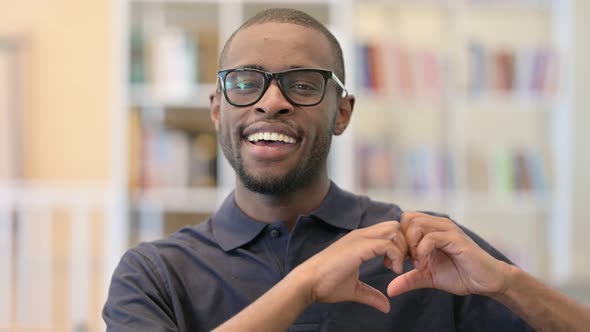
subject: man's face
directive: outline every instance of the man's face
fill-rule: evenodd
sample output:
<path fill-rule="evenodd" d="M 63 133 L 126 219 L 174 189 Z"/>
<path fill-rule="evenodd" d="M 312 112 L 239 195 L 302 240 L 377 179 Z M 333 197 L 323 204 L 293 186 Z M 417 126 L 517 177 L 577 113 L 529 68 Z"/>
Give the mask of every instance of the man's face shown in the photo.
<path fill-rule="evenodd" d="M 337 96 L 336 85 L 330 80 L 326 88 L 326 93 L 322 102 L 316 106 L 306 107 L 295 106 L 288 102 L 280 91 L 276 80 L 272 80 L 271 84 L 261 99 L 253 105 L 245 107 L 237 107 L 230 105 L 221 92 L 212 99 L 212 116 L 224 154 L 238 175 L 243 185 L 251 191 L 267 194 L 280 194 L 290 192 L 316 179 L 327 172 L 326 162 L 332 135 L 341 133 L 347 125 L 352 109 L 352 102 L 344 103 Z M 319 32 L 308 28 L 292 24 L 276 23 L 265 23 L 249 27 L 237 34 L 234 38 L 223 62 L 224 69 L 250 67 L 272 72 L 281 71 L 297 67 L 318 68 L 334 70 L 332 51 L 326 37 Z M 261 138 L 265 132 L 267 137 Z"/>

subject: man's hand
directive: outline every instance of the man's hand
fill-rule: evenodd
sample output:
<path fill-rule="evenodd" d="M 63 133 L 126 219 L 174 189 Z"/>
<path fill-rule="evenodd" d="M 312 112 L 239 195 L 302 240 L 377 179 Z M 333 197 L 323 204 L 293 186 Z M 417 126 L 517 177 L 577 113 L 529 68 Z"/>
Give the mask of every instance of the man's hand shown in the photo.
<path fill-rule="evenodd" d="M 390 303 L 384 294 L 359 280 L 359 268 L 362 263 L 379 256 L 384 256 L 384 265 L 401 275 L 403 268 L 403 263 L 407 256 L 408 249 L 404 235 L 401 230 L 400 222 L 388 221 L 366 228 L 356 230 L 351 232 L 311 258 L 291 273 L 291 277 L 301 278 L 305 279 L 311 302 L 318 302 L 333 303 L 345 301 L 353 301 L 369 305 L 383 312 L 388 312 L 390 308 Z"/>
<path fill-rule="evenodd" d="M 395 296 L 414 289 L 423 288 L 435 288 L 459 295 L 474 294 L 493 295 L 502 291 L 505 286 L 505 274 L 509 265 L 496 259 L 483 250 L 454 223 L 448 219 L 415 212 L 405 213 L 401 216 L 401 227 L 409 248 L 409 255 L 414 262 L 415 269 L 394 279 L 389 285 L 387 292 L 389 296 Z"/>

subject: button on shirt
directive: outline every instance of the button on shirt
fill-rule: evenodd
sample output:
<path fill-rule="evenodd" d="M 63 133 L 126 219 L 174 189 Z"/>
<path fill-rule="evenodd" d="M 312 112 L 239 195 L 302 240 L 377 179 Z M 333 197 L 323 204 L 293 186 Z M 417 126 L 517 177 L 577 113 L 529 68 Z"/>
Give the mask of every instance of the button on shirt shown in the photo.
<path fill-rule="evenodd" d="M 281 236 L 281 232 L 277 229 L 273 229 L 275 228 L 271 229 L 270 234 L 272 238 L 279 238 Z"/>
<path fill-rule="evenodd" d="M 235 315 L 267 291 L 298 265 L 354 229 L 367 227 L 386 220 L 399 220 L 402 212 L 398 206 L 374 201 L 342 190 L 332 183 L 329 193 L 319 208 L 308 215 L 300 216 L 291 232 L 281 220 L 271 224 L 257 222 L 243 213 L 236 205 L 233 193 L 228 196 L 218 211 L 210 218 L 198 226 L 184 228 L 165 239 L 141 244 L 125 253 L 114 273 L 103 313 L 108 331 L 209 331 Z M 315 303 L 302 313 L 292 326 L 292 331 L 533 331 L 524 322 L 499 303 L 483 296 L 457 296 L 434 289 L 419 289 L 391 298 L 391 312 L 384 314 L 369 306 L 348 302 L 333 304 Z M 397 275 L 383 266 L 382 258 L 377 258 L 361 265 L 360 279 L 385 293 L 387 285 Z M 480 246 L 497 258 L 507 261 L 505 257 L 472 232 L 463 228 Z M 410 263 L 405 263 L 404 272 L 414 269 Z"/>

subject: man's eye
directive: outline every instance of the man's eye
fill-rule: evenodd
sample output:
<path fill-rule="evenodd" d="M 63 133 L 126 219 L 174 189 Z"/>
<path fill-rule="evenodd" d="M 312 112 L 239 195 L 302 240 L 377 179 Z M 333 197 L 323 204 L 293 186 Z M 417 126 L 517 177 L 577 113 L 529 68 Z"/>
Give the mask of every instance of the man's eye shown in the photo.
<path fill-rule="evenodd" d="M 291 85 L 290 89 L 301 90 L 307 90 L 314 91 L 319 89 L 316 86 L 304 83 L 295 83 Z"/>
<path fill-rule="evenodd" d="M 240 82 L 235 82 L 231 84 L 228 85 L 228 88 L 231 89 L 241 90 L 254 89 L 258 88 L 258 84 L 256 82 L 252 81 L 238 81 Z"/>

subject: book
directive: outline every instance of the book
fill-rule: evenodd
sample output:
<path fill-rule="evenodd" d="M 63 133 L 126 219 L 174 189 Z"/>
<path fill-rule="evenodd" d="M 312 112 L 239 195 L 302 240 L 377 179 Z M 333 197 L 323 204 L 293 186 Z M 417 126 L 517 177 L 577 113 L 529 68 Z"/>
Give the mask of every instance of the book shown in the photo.
<path fill-rule="evenodd" d="M 129 82 L 132 84 L 142 84 L 146 82 L 146 61 L 145 46 L 146 48 L 143 32 L 139 26 L 132 26 L 130 32 L 130 49 L 129 47 L 130 55 Z"/>
<path fill-rule="evenodd" d="M 394 163 L 391 148 L 386 144 L 368 140 L 360 143 L 356 150 L 359 157 L 357 159 L 357 181 L 362 191 L 367 191 L 373 189 L 389 189 L 393 187 L 394 183 Z"/>
<path fill-rule="evenodd" d="M 494 153 L 492 163 L 493 161 L 493 173 L 494 189 L 496 193 L 501 194 L 505 194 L 514 192 L 514 173 L 513 168 L 512 155 L 510 151 L 506 149 L 499 149 Z"/>
<path fill-rule="evenodd" d="M 423 97 L 434 98 L 439 98 L 443 96 L 443 89 L 445 78 L 444 64 L 443 57 L 437 52 L 428 48 L 412 48 L 391 42 L 367 42 L 358 44 L 356 48 L 358 62 L 357 66 L 360 79 L 360 85 L 366 92 L 407 99 L 414 99 Z"/>
<path fill-rule="evenodd" d="M 198 72 L 198 63 L 197 40 L 193 38 L 188 38 L 183 30 L 174 26 L 169 26 L 155 34 L 150 42 L 150 65 L 156 97 L 160 100 L 169 101 L 183 100 L 190 96 L 191 90 L 197 82 Z"/>
<path fill-rule="evenodd" d="M 530 192 L 533 188 L 532 180 L 529 165 L 527 161 L 531 157 L 527 157 L 527 152 L 516 151 L 513 155 L 513 161 L 514 183 L 514 190 L 521 192 Z"/>
<path fill-rule="evenodd" d="M 497 92 L 504 93 L 509 93 L 513 90 L 514 82 L 514 74 L 515 70 L 514 68 L 515 64 L 514 55 L 511 51 L 507 50 L 497 50 L 493 55 L 493 68 L 492 85 L 493 89 Z"/>
<path fill-rule="evenodd" d="M 486 48 L 479 42 L 473 42 L 469 43 L 469 73 L 467 91 L 469 96 L 480 96 L 486 92 L 491 92 L 520 97 L 532 98 L 547 96 L 554 96 L 558 90 L 559 72 L 559 65 L 555 52 L 548 47 L 528 48 Z"/>
<path fill-rule="evenodd" d="M 487 87 L 486 54 L 483 47 L 480 43 L 476 42 L 471 42 L 469 45 L 469 70 L 468 89 L 469 95 L 474 96 L 478 96 L 482 94 Z"/>

